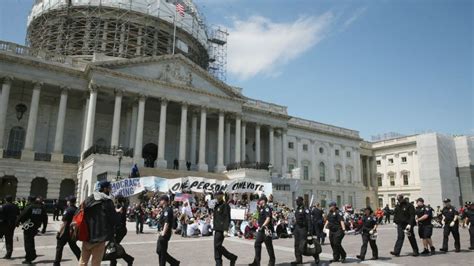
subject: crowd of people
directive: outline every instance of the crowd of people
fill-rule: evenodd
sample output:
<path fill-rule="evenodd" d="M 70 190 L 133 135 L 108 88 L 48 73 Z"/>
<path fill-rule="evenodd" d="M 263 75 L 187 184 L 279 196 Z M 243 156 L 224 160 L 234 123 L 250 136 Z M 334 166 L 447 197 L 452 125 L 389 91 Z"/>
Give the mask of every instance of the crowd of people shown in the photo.
<path fill-rule="evenodd" d="M 453 234 L 455 251 L 460 252 L 459 227 L 462 221 L 463 226 L 469 225 L 470 241 L 470 250 L 474 249 L 474 204 L 468 202 L 458 211 L 450 203 L 449 199 L 444 199 L 444 207 L 434 210 L 420 198 L 411 203 L 400 194 L 397 199 L 398 203 L 393 210 L 387 206 L 373 210 L 369 206 L 361 210 L 355 210 L 349 205 L 337 207 L 336 202 L 330 202 L 327 210 L 322 208 L 319 203 L 306 204 L 301 196 L 296 199 L 295 208 L 273 201 L 272 195 L 235 194 L 226 194 L 221 191 L 207 194 L 185 193 L 164 195 L 144 193 L 139 196 L 139 203 L 130 203 L 128 199 L 121 196 L 112 197 L 110 182 L 100 182 L 99 189 L 78 206 L 73 196 L 67 198 L 67 206 L 63 207 L 61 228 L 57 234 L 57 245 L 54 265 L 60 265 L 64 246 L 68 244 L 81 265 L 99 265 L 103 259 L 111 259 L 111 265 L 116 265 L 118 258 L 123 259 L 129 265 L 133 265 L 134 257 L 127 253 L 120 244 L 127 233 L 127 222 L 136 222 L 136 234 L 142 234 L 144 226 L 156 229 L 159 235 L 156 250 L 160 265 L 167 263 L 179 266 L 179 262 L 168 253 L 168 243 L 173 234 L 179 237 L 214 237 L 214 254 L 216 265 L 222 265 L 222 257 L 227 258 L 233 266 L 239 258 L 223 246 L 224 237 L 229 236 L 255 241 L 255 255 L 252 265 L 260 265 L 262 243 L 266 246 L 270 259 L 269 264 L 274 265 L 276 260 L 272 241 L 279 238 L 294 238 L 295 261 L 291 264 L 298 264 L 302 262 L 302 256 L 312 256 L 318 264 L 322 246 L 328 237 L 333 253 L 332 262 L 340 261 L 345 262 L 347 255 L 343 247 L 343 240 L 346 234 L 361 234 L 362 244 L 358 259 L 365 260 L 368 244 L 372 250 L 372 259 L 378 260 L 377 229 L 380 224 L 391 222 L 391 215 L 397 227 L 397 238 L 394 248 L 390 253 L 394 256 L 400 255 L 405 235 L 413 248 L 413 256 L 420 255 L 414 231 L 416 225 L 423 247 L 421 254 L 431 255 L 436 252 L 431 238 L 434 226 L 439 222 L 443 227 L 443 242 L 440 251 L 447 253 L 449 234 Z M 20 200 L 14 202 L 12 197 L 7 196 L 0 209 L 1 236 L 5 238 L 7 252 L 4 259 L 11 259 L 13 248 L 13 236 L 15 228 L 21 225 L 23 230 L 26 265 L 32 263 L 37 257 L 35 247 L 35 236 L 46 231 L 48 217 L 45 205 L 40 197 L 29 197 L 27 202 Z M 82 240 L 76 234 L 81 230 L 80 213 L 87 230 L 86 239 Z M 77 247 L 76 240 L 82 241 L 82 248 Z"/>

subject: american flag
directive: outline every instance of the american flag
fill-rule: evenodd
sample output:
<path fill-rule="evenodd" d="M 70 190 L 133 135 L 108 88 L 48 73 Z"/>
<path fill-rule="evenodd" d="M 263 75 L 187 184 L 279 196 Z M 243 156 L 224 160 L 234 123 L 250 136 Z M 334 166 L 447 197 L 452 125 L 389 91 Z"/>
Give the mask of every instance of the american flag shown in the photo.
<path fill-rule="evenodd" d="M 176 5 L 176 12 L 180 14 L 183 18 L 184 17 L 185 11 L 185 6 L 182 4 L 178 2 Z"/>

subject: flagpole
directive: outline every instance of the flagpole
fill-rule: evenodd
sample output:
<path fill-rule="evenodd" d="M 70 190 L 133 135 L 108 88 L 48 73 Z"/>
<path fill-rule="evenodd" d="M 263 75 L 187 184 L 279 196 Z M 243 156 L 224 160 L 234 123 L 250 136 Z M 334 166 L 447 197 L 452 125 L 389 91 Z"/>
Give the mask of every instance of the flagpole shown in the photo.
<path fill-rule="evenodd" d="M 176 54 L 175 53 L 175 49 L 176 35 L 176 18 L 177 12 L 175 9 L 175 13 L 173 22 L 174 26 L 173 35 L 173 42 L 172 55 Z"/>

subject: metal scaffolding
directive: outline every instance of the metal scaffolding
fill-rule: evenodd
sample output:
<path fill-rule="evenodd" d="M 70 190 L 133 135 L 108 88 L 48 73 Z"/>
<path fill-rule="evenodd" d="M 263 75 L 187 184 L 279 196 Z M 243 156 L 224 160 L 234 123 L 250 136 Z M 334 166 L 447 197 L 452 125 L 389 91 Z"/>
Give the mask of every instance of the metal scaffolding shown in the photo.
<path fill-rule="evenodd" d="M 217 78 L 223 81 L 226 81 L 227 55 L 227 38 L 228 34 L 227 30 L 220 27 L 216 27 L 210 31 L 210 38 L 208 39 L 210 44 L 210 57 L 209 72 Z"/>

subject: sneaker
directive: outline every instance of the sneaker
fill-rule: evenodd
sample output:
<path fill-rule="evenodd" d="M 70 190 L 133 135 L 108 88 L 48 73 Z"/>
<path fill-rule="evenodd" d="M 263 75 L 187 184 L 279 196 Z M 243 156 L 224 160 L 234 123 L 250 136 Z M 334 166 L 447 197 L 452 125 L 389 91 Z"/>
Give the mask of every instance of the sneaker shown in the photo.
<path fill-rule="evenodd" d="M 356 258 L 362 261 L 365 259 L 359 255 L 357 255 Z"/>
<path fill-rule="evenodd" d="M 291 265 L 296 265 L 303 264 L 303 262 L 301 261 L 294 261 L 289 264 Z"/>
<path fill-rule="evenodd" d="M 425 248 L 423 251 L 424 252 L 421 252 L 422 255 L 426 255 L 430 253 L 430 251 L 429 250 Z"/>
<path fill-rule="evenodd" d="M 400 255 L 399 254 L 394 252 L 395 251 L 391 251 L 390 254 L 394 256 L 399 257 Z"/>
<path fill-rule="evenodd" d="M 448 252 L 448 250 L 443 248 L 438 249 L 443 252 Z"/>
<path fill-rule="evenodd" d="M 435 247 L 432 246 L 431 249 L 431 255 L 435 255 Z"/>
<path fill-rule="evenodd" d="M 375 256 L 370 259 L 372 260 L 378 260 L 378 256 Z"/>

